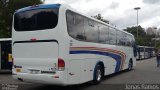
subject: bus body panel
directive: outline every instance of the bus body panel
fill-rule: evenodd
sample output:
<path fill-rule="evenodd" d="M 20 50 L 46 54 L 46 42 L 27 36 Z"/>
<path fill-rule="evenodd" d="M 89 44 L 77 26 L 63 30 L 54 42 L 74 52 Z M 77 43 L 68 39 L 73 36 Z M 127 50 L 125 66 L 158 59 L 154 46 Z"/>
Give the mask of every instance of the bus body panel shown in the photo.
<path fill-rule="evenodd" d="M 67 82 L 67 80 L 66 75 L 67 71 L 60 72 L 56 72 L 56 74 L 47 74 L 49 73 L 43 74 L 36 74 L 22 73 L 18 73 L 14 71 L 13 72 L 13 73 L 12 77 L 16 80 L 18 80 L 28 82 L 30 82 L 34 83 L 32 82 L 36 83 L 49 84 L 62 85 L 66 86 L 64 85 L 68 85 Z M 59 76 L 59 78 L 56 77 Z"/>
<path fill-rule="evenodd" d="M 127 56 L 124 60 L 123 67 L 121 70 L 118 71 L 124 70 L 128 68 L 128 64 L 130 59 L 133 59 L 133 66 L 136 66 L 135 59 L 133 56 L 133 49 L 129 47 L 122 49 L 125 47 L 121 46 L 123 47 L 112 45 L 107 45 L 94 43 L 90 43 L 78 41 L 72 38 L 69 39 L 72 41 L 70 47 L 70 54 L 69 58 L 71 58 L 70 62 L 69 63 L 69 73 L 73 74 L 74 75 L 69 75 L 68 78 L 69 81 L 67 82 L 70 84 L 77 84 L 84 83 L 84 82 L 93 80 L 93 73 L 96 63 L 100 61 L 104 63 L 105 71 L 105 75 L 107 75 L 115 73 L 116 64 L 117 64 L 116 60 L 113 58 L 109 56 L 102 55 L 94 53 L 78 53 L 78 50 L 89 50 L 92 46 L 92 49 L 90 50 L 97 49 L 96 51 L 98 51 L 99 48 L 102 51 L 106 49 L 116 50 L 121 51 L 125 54 L 127 54 Z M 77 49 L 77 53 L 76 51 Z M 75 52 L 72 52 L 73 51 Z M 129 53 L 131 54 L 128 54 Z M 77 68 L 74 68 L 75 67 Z"/>
<path fill-rule="evenodd" d="M 142 46 L 138 46 L 137 49 L 137 55 L 136 59 L 139 60 L 150 58 L 155 56 L 155 54 L 154 47 Z"/>
<path fill-rule="evenodd" d="M 48 68 L 47 72 L 48 71 L 56 70 L 57 66 L 55 65 L 57 65 L 58 55 L 58 44 L 55 42 L 39 42 L 33 43 L 35 42 L 28 42 L 30 43 L 26 42 L 28 43 L 15 43 L 14 46 L 14 53 L 17 53 L 15 54 L 14 54 L 15 60 L 14 62 L 16 66 L 27 67 L 25 71 L 28 72 L 32 71 L 33 69 L 41 71 L 46 71 L 47 67 Z M 22 71 L 21 71 L 22 73 L 24 72 Z"/>
<path fill-rule="evenodd" d="M 57 26 L 55 28 L 35 31 L 26 31 L 18 32 L 20 31 L 15 31 L 14 27 L 12 28 L 13 38 L 12 47 L 13 45 L 13 55 L 14 63 L 15 67 L 13 67 L 13 78 L 17 80 L 17 79 L 22 77 L 23 81 L 41 83 L 53 84 L 62 85 L 69 85 L 78 84 L 93 80 L 93 76 L 95 67 L 98 62 L 102 62 L 104 65 L 105 75 L 107 75 L 124 70 L 128 68 L 128 63 L 131 58 L 134 60 L 132 47 L 127 47 L 114 45 L 98 43 L 86 42 L 78 40 L 75 39 L 70 36 L 68 31 L 66 17 L 66 11 L 69 10 L 74 10 L 69 7 L 68 7 L 61 5 L 59 9 L 59 13 Z M 59 58 L 63 59 L 65 63 L 65 69 L 66 70 L 62 71 L 57 70 L 58 60 Z M 27 43 L 21 43 L 21 41 L 30 41 L 32 42 L 32 39 L 34 43 L 30 43 L 26 42 Z M 22 68 L 22 72 L 16 72 L 17 67 L 18 68 Z M 33 73 L 27 72 L 30 70 L 32 72 L 36 71 L 40 71 L 40 73 Z M 48 42 L 37 42 L 39 41 L 44 41 L 47 40 L 52 40 Z M 41 71 L 47 71 L 50 73 L 41 73 Z M 36 39 L 36 44 L 34 40 L 34 39 Z M 135 67 L 135 63 L 133 60 L 134 65 Z M 119 58 L 117 58 L 113 57 L 115 56 Z M 27 53 L 30 52 L 32 53 Z"/>
<path fill-rule="evenodd" d="M 23 79 L 23 81 L 30 82 L 47 83 L 61 85 L 67 85 L 67 72 L 68 62 L 66 59 L 66 58 L 69 54 L 67 51 L 70 49 L 65 47 L 69 47 L 69 43 L 68 36 L 67 34 L 66 36 L 67 30 L 65 30 L 65 27 L 60 27 L 63 26 L 63 22 L 61 17 L 64 17 L 62 13 L 64 13 L 63 5 L 60 9 L 59 7 L 59 19 L 58 23 L 56 27 L 52 29 L 31 31 L 15 31 L 14 27 L 12 27 L 12 34 L 13 32 L 12 39 L 13 39 L 12 44 L 13 57 L 14 61 L 14 66 L 12 70 L 13 74 L 13 77 L 16 81 L 19 78 Z M 67 68 L 63 71 L 59 71 L 57 70 L 58 64 L 58 58 L 60 58 L 64 60 L 65 62 L 65 68 Z M 21 69 L 20 72 L 16 72 L 17 69 Z M 65 41 L 65 42 L 63 41 L 64 39 Z"/>

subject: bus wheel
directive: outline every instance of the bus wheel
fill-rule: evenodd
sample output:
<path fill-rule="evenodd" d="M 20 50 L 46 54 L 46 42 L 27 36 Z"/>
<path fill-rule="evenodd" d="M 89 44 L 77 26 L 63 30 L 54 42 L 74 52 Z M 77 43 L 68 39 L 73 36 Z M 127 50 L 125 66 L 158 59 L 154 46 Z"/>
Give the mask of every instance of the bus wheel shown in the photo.
<path fill-rule="evenodd" d="M 102 66 L 98 64 L 99 65 L 96 65 L 94 72 L 94 76 L 93 83 L 95 84 L 99 84 L 101 82 L 103 75 L 103 70 Z"/>
<path fill-rule="evenodd" d="M 128 69 L 130 72 L 133 68 L 133 64 L 132 60 L 130 60 L 128 65 Z"/>

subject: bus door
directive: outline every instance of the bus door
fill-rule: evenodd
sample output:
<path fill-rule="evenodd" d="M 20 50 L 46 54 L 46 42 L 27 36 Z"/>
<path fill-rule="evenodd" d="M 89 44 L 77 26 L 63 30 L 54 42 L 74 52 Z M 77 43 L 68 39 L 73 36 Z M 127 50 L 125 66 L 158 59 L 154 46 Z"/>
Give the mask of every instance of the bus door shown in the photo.
<path fill-rule="evenodd" d="M 1 42 L 1 54 L 0 52 L 1 56 L 1 69 L 12 69 L 12 65 L 11 52 L 11 41 L 3 41 L 5 42 Z"/>

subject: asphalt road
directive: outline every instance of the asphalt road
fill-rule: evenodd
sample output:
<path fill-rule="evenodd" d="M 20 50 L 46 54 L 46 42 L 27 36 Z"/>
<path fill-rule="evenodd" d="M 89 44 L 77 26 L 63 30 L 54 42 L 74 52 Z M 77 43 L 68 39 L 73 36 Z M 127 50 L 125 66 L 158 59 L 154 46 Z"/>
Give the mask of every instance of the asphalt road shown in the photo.
<path fill-rule="evenodd" d="M 116 74 L 110 75 L 105 77 L 102 82 L 98 85 L 92 85 L 91 83 L 87 83 L 79 85 L 69 86 L 65 87 L 59 86 L 49 85 L 37 84 L 14 81 L 11 76 L 10 74 L 0 74 L 0 85 L 1 83 L 0 89 L 3 90 L 40 90 L 77 90 L 123 90 L 127 89 L 125 90 L 145 89 L 143 86 L 143 88 L 140 86 L 145 85 L 153 85 L 156 87 L 150 87 L 150 89 L 146 88 L 148 89 L 146 90 L 151 90 L 151 89 L 156 90 L 160 90 L 160 67 L 156 67 L 156 59 L 154 58 L 150 58 L 152 59 L 140 60 L 142 61 L 137 61 L 137 64 L 132 71 L 124 71 Z M 137 87 L 130 87 L 129 89 L 125 88 L 128 86 L 126 85 L 137 85 Z"/>

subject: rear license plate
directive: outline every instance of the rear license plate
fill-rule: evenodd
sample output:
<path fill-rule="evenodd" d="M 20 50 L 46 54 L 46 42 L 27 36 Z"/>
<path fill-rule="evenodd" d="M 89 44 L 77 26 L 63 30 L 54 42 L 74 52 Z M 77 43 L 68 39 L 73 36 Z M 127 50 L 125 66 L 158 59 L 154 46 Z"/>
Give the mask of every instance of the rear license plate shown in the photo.
<path fill-rule="evenodd" d="M 38 70 L 30 70 L 30 74 L 39 74 L 41 72 Z"/>
<path fill-rule="evenodd" d="M 16 72 L 21 72 L 21 69 L 20 68 L 16 68 Z"/>

